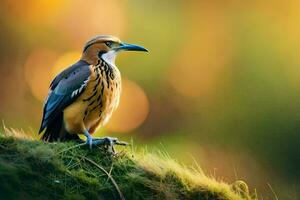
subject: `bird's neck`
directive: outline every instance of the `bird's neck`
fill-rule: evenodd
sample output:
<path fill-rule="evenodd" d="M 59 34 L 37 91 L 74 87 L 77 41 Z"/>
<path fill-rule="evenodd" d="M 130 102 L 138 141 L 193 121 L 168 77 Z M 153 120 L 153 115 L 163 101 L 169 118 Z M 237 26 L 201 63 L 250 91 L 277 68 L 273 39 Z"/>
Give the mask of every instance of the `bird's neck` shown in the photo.
<path fill-rule="evenodd" d="M 113 72 L 116 76 L 120 76 L 120 72 L 115 64 L 115 60 L 116 58 L 117 52 L 113 51 L 110 51 L 101 55 L 101 60 L 106 63 L 109 67 L 110 68 L 111 68 Z"/>
<path fill-rule="evenodd" d="M 106 76 L 106 77 L 110 76 L 111 79 L 117 78 L 116 79 L 120 80 L 121 76 L 120 72 L 116 66 L 115 66 L 114 62 L 112 62 L 109 60 L 105 60 L 104 61 L 105 57 L 103 59 L 102 55 L 98 60 L 96 64 L 92 65 L 92 69 L 93 68 L 95 73 L 101 75 L 99 74 L 103 75 L 105 72 Z"/>
<path fill-rule="evenodd" d="M 117 68 L 115 64 L 115 61 L 117 53 L 116 51 L 108 51 L 108 52 L 101 55 L 101 58 L 109 65 L 114 68 Z"/>
<path fill-rule="evenodd" d="M 83 60 L 94 66 L 98 64 L 100 60 L 103 61 L 113 68 L 117 68 L 115 64 L 115 60 L 116 58 L 117 52 L 112 50 L 113 51 L 109 51 L 106 53 L 101 54 L 99 59 L 99 54 L 94 52 L 95 53 L 92 53 L 88 54 L 84 52 L 81 58 L 81 60 Z"/>

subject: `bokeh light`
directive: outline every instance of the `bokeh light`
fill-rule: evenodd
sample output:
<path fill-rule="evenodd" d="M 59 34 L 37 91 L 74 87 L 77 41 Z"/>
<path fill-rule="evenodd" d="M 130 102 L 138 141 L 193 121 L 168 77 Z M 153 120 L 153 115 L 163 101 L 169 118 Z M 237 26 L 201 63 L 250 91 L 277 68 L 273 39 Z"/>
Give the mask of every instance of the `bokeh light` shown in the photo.
<path fill-rule="evenodd" d="M 60 73 L 63 70 L 75 63 L 79 60 L 81 56 L 81 52 L 74 51 L 70 51 L 63 54 L 56 60 L 52 68 L 52 73 L 53 77 Z"/>
<path fill-rule="evenodd" d="M 122 91 L 121 95 L 120 104 L 117 110 L 113 115 L 109 122 L 106 126 L 109 131 L 118 132 L 129 132 L 133 130 L 142 124 L 146 118 L 148 114 L 149 110 L 149 103 L 146 95 L 142 88 L 138 85 L 132 81 L 123 78 L 122 83 Z"/>
<path fill-rule="evenodd" d="M 38 100 L 42 101 L 46 98 L 48 91 L 49 86 L 52 76 L 51 69 L 54 62 L 57 58 L 57 54 L 53 51 L 48 49 L 42 48 L 37 48 L 36 50 L 31 53 L 28 57 L 24 66 L 25 79 L 32 93 Z"/>

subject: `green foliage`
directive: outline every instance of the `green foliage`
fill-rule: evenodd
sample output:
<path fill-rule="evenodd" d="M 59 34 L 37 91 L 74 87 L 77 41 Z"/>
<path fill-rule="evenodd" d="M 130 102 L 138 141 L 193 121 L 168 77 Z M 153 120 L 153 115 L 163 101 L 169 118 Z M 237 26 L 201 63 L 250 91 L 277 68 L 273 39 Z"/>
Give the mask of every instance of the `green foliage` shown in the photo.
<path fill-rule="evenodd" d="M 227 184 L 206 176 L 199 170 L 188 168 L 180 165 L 163 153 L 159 156 L 148 153 L 135 151 L 131 150 L 131 152 L 123 151 L 114 156 L 108 154 L 102 149 L 98 147 L 90 150 L 84 146 L 73 143 L 46 143 L 39 141 L 19 139 L 11 137 L 0 137 L 0 199 L 76 199 L 80 200 L 87 199 L 197 199 L 215 200 L 218 199 L 222 200 L 229 199 L 256 199 L 250 197 L 247 185 L 244 182 L 240 181 L 232 185 Z"/>

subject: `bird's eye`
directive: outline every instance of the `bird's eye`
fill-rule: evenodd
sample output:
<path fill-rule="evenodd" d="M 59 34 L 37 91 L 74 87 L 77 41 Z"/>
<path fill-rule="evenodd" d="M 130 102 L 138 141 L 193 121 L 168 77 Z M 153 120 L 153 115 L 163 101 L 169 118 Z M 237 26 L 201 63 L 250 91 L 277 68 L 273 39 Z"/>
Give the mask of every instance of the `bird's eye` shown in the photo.
<path fill-rule="evenodd" d="M 108 41 L 104 43 L 109 47 L 113 46 L 112 45 L 112 42 Z"/>

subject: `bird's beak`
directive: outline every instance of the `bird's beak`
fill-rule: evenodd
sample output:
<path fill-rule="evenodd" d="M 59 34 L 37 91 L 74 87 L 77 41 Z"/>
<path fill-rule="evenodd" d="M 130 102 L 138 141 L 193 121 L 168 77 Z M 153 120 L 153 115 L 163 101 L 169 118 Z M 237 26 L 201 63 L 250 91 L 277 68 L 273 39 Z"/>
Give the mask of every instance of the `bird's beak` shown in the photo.
<path fill-rule="evenodd" d="M 135 45 L 133 44 L 121 43 L 119 47 L 116 48 L 116 51 L 122 51 L 120 50 L 129 51 L 142 51 L 147 52 L 149 51 L 145 48 L 141 46 Z"/>

